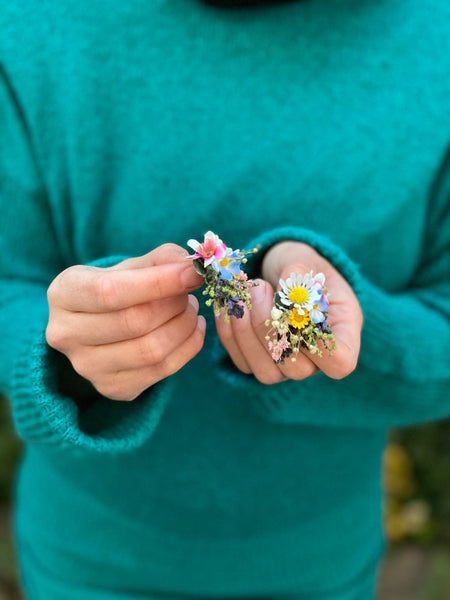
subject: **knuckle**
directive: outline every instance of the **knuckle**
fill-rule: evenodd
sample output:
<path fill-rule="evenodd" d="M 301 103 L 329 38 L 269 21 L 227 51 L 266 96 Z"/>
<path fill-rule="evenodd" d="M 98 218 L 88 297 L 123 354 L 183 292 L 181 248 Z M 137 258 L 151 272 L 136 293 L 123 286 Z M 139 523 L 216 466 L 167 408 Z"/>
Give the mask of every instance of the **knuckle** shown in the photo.
<path fill-rule="evenodd" d="M 57 292 L 58 284 L 57 279 L 56 279 L 52 281 L 47 290 L 47 299 L 50 306 L 56 303 L 58 298 L 58 290 Z"/>
<path fill-rule="evenodd" d="M 154 278 L 152 284 L 154 291 L 155 296 L 160 299 L 164 298 L 163 288 L 163 284 L 164 276 L 161 274 L 157 274 Z"/>
<path fill-rule="evenodd" d="M 59 274 L 50 284 L 47 290 L 47 298 L 49 305 L 56 304 L 60 296 L 60 290 L 64 285 L 64 281 L 67 276 L 67 271 L 68 271 L 74 268 L 70 267 Z"/>
<path fill-rule="evenodd" d="M 77 352 L 69 357 L 72 366 L 77 373 L 92 382 L 93 377 L 96 373 L 94 365 L 96 365 L 94 361 L 81 352 Z"/>
<path fill-rule="evenodd" d="M 148 318 L 145 318 L 142 309 L 138 306 L 133 306 L 122 310 L 121 312 L 122 324 L 122 328 L 127 336 L 133 338 L 143 336 L 147 331 Z"/>
<path fill-rule="evenodd" d="M 64 334 L 63 330 L 60 326 L 53 322 L 49 322 L 46 328 L 45 335 L 47 343 L 52 347 L 58 350 L 64 346 L 64 342 L 66 338 Z"/>
<path fill-rule="evenodd" d="M 118 293 L 117 286 L 113 278 L 107 273 L 102 273 L 95 281 L 93 285 L 94 289 L 93 292 L 99 303 L 100 307 L 107 311 L 113 311 L 116 305 L 116 301 Z"/>
<path fill-rule="evenodd" d="M 162 344 L 158 344 L 153 335 L 149 335 L 138 338 L 138 352 L 141 365 L 155 364 L 161 363 L 165 356 L 164 350 L 161 345 Z"/>
<path fill-rule="evenodd" d="M 47 298 L 50 303 L 57 303 L 61 295 L 61 293 L 64 288 L 69 286 L 70 281 L 76 277 L 80 270 L 80 265 L 75 265 L 69 267 L 65 269 L 56 276 L 50 284 L 47 290 Z"/>

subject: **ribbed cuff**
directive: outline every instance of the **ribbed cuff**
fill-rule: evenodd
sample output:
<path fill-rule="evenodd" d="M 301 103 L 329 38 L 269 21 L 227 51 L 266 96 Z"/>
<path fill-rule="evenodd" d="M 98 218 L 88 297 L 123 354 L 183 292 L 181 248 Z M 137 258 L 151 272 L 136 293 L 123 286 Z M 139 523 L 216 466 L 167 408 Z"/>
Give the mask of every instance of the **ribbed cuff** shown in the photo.
<path fill-rule="evenodd" d="M 59 392 L 59 354 L 47 344 L 45 336 L 46 318 L 41 315 L 44 311 L 39 311 L 40 317 L 37 322 L 33 319 L 33 325 L 15 341 L 16 358 L 12 373 L 11 398 L 15 425 L 19 436 L 28 442 L 55 445 L 66 447 L 80 447 L 84 449 L 103 452 L 123 452 L 139 446 L 150 437 L 158 423 L 170 394 L 170 378 L 156 384 L 132 402 L 122 402 L 111 400 L 98 394 L 95 401 L 81 415 L 74 398 Z M 92 266 L 106 267 L 121 261 L 125 257 L 109 257 L 91 263 Z"/>
<path fill-rule="evenodd" d="M 150 437 L 158 423 L 169 396 L 169 379 L 157 384 L 132 402 L 118 402 L 99 395 L 97 400 L 81 416 L 74 400 L 58 393 L 58 375 L 57 352 L 48 346 L 43 330 L 30 329 L 28 336 L 23 338 L 22 352 L 16 362 L 12 375 L 11 398 L 14 422 L 19 436 L 28 442 L 55 445 L 67 447 L 74 446 L 101 452 L 123 452 L 139 446 Z"/>

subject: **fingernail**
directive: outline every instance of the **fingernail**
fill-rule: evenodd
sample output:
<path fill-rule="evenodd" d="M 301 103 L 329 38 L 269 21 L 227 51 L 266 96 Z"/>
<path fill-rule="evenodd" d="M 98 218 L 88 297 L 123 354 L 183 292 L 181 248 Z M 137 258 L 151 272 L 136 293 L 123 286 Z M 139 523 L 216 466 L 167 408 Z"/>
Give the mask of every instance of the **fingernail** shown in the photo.
<path fill-rule="evenodd" d="M 198 312 L 199 308 L 199 304 L 198 300 L 195 296 L 191 295 L 188 295 L 188 301 L 193 308 Z"/>
<path fill-rule="evenodd" d="M 198 288 L 201 284 L 201 277 L 195 270 L 193 266 L 190 263 L 181 274 L 181 282 L 183 286 L 187 289 L 191 289 Z"/>
<path fill-rule="evenodd" d="M 198 318 L 198 322 L 197 326 L 201 333 L 205 333 L 206 329 L 206 320 L 203 316 L 199 316 Z"/>
<path fill-rule="evenodd" d="M 258 304 L 264 301 L 266 293 L 266 288 L 264 280 L 258 279 L 253 280 L 258 284 L 257 286 L 253 287 L 251 291 L 252 299 L 253 303 Z"/>

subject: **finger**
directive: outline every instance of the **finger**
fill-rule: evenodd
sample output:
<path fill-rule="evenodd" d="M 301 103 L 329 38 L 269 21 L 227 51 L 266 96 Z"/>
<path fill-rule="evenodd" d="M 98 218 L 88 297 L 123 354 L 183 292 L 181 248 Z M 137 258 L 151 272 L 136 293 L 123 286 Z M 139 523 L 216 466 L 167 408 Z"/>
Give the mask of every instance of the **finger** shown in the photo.
<path fill-rule="evenodd" d="M 303 380 L 319 372 L 320 370 L 309 357 L 301 353 L 291 355 L 291 357 L 285 360 L 284 364 L 278 364 L 280 370 L 286 378 L 296 380 Z"/>
<path fill-rule="evenodd" d="M 170 354 L 162 361 L 161 366 L 166 378 L 179 370 L 200 352 L 203 346 L 206 329 L 206 319 L 202 316 L 198 316 L 196 328 L 190 337 L 181 344 L 174 352 Z"/>
<path fill-rule="evenodd" d="M 255 377 L 262 383 L 267 384 L 279 383 L 284 377 L 277 366 L 273 361 L 265 345 L 261 343 L 261 333 L 264 326 L 264 322 L 270 314 L 272 303 L 273 291 L 270 284 L 262 280 L 257 280 L 258 286 L 251 289 L 252 305 L 252 311 L 244 311 L 244 316 L 240 319 L 232 319 L 231 324 L 235 340 L 241 352 Z"/>
<path fill-rule="evenodd" d="M 53 303 L 68 310 L 74 311 L 99 313 L 116 311 L 132 306 L 187 293 L 199 287 L 204 283 L 204 279 L 197 273 L 190 261 L 179 262 L 135 269 L 104 269 L 95 267 L 83 266 L 70 267 L 54 280 L 48 291 L 49 304 Z"/>
<path fill-rule="evenodd" d="M 127 259 L 109 268 L 115 270 L 119 270 L 143 268 L 183 261 L 189 254 L 187 250 L 173 243 L 166 243 L 143 255 Z"/>
<path fill-rule="evenodd" d="M 312 270 L 315 272 L 315 270 L 311 264 L 306 264 L 297 260 L 297 261 L 289 263 L 289 265 L 282 270 L 280 276 L 280 280 L 285 280 L 289 278 L 292 273 L 304 275 L 308 273 Z M 278 280 L 277 287 L 277 292 L 282 288 Z"/>
<path fill-rule="evenodd" d="M 307 349 L 301 348 L 302 353 L 307 354 L 314 363 L 329 377 L 335 379 L 341 379 L 352 373 L 356 367 L 360 350 L 360 331 L 358 311 L 353 309 L 350 301 L 349 304 L 330 306 L 327 321 L 334 335 L 336 344 L 336 348 L 331 355 L 330 355 L 323 342 L 319 340 L 318 345 L 322 352 L 322 358 L 317 354 L 310 354 Z"/>
<path fill-rule="evenodd" d="M 58 330 L 53 333 L 51 330 L 48 334 L 62 352 L 69 344 L 73 344 L 74 338 L 79 345 L 87 346 L 96 345 L 103 345 L 141 337 L 160 327 L 166 322 L 184 311 L 187 307 L 189 296 L 184 295 L 133 306 L 117 311 L 105 313 L 91 313 L 64 311 L 58 320 Z"/>
<path fill-rule="evenodd" d="M 206 324 L 204 317 L 200 316 L 197 322 L 197 326 L 192 334 L 158 365 L 128 370 L 121 370 L 111 373 L 100 381 L 92 380 L 93 384 L 101 394 L 113 400 L 126 401 L 134 400 L 143 392 L 158 382 L 172 375 L 178 371 L 201 351 L 204 343 Z"/>
<path fill-rule="evenodd" d="M 169 321 L 159 328 L 142 337 L 100 346 L 94 346 L 83 348 L 78 359 L 78 369 L 76 354 L 72 360 L 75 368 L 82 374 L 87 373 L 91 375 L 88 379 L 92 379 L 95 372 L 104 373 L 148 367 L 155 365 L 161 362 L 189 338 L 197 327 L 198 300 L 191 295 L 186 310 Z"/>
<path fill-rule="evenodd" d="M 264 259 L 262 266 L 262 272 L 263 278 L 271 283 L 275 289 L 279 289 L 279 278 L 285 279 L 289 276 L 291 272 L 306 273 L 312 270 L 317 272 L 318 266 L 321 262 L 321 258 L 313 248 L 307 244 L 295 241 L 285 241 L 275 245 L 267 254 Z"/>
<path fill-rule="evenodd" d="M 219 338 L 222 344 L 227 351 L 232 361 L 239 370 L 247 374 L 253 373 L 249 365 L 239 347 L 235 339 L 231 323 L 225 323 L 223 315 L 223 310 L 218 317 L 215 317 L 216 327 Z"/>

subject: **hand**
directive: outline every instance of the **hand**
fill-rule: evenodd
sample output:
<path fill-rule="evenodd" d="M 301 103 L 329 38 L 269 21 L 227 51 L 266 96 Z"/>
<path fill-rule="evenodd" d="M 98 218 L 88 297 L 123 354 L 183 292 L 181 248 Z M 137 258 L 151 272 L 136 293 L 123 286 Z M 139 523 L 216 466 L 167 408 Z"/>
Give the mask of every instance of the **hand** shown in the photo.
<path fill-rule="evenodd" d="M 49 315 L 46 338 L 49 345 L 67 356 L 76 372 L 91 382 L 102 395 L 114 400 L 133 400 L 148 387 L 178 371 L 202 349 L 206 324 L 204 318 L 198 316 L 198 300 L 188 292 L 203 285 L 203 278 L 196 273 L 191 262 L 185 259 L 188 253 L 180 247 L 172 244 L 165 244 L 143 256 L 126 260 L 109 268 L 78 266 L 68 268 L 55 278 L 48 289 Z"/>
<path fill-rule="evenodd" d="M 219 337 L 237 368 L 244 373 L 253 374 L 261 383 L 268 384 L 278 383 L 287 379 L 301 380 L 313 375 L 321 370 L 332 379 L 342 379 L 351 373 L 356 367 L 360 349 L 360 337 L 363 321 L 363 315 L 358 301 L 351 287 L 338 271 L 323 257 L 310 246 L 301 242 L 287 241 L 275 245 L 265 255 L 262 266 L 263 280 L 259 280 L 259 285 L 251 289 L 253 307 L 251 311 L 246 310 L 243 319 L 232 318 L 229 324 L 224 323 L 222 316 L 216 317 L 216 325 Z M 337 348 L 331 357 L 325 350 L 322 358 L 303 349 L 296 357 L 296 362 L 286 360 L 284 365 L 273 363 L 266 338 L 268 329 L 265 325 L 273 306 L 274 289 L 279 289 L 278 283 L 280 278 L 285 279 L 293 272 L 304 274 L 311 271 L 324 273 L 331 303 L 329 308 L 327 321 L 335 337 Z"/>

